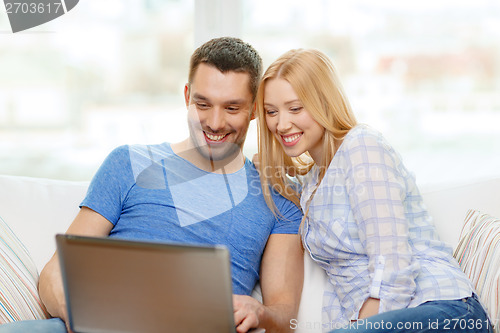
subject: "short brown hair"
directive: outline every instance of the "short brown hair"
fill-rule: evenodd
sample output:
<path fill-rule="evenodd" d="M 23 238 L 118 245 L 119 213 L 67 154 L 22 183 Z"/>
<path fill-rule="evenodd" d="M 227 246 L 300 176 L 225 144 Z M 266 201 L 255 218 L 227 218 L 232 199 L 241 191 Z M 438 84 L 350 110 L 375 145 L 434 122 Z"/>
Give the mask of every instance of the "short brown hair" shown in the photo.
<path fill-rule="evenodd" d="M 188 84 L 191 85 L 193 79 L 198 66 L 202 63 L 213 66 L 223 73 L 229 71 L 249 73 L 250 77 L 250 89 L 253 99 L 255 99 L 262 71 L 262 59 L 254 48 L 249 44 L 242 41 L 241 39 L 232 37 L 222 37 L 212 39 L 199 47 L 195 50 L 191 57 L 189 71 L 189 79 Z"/>

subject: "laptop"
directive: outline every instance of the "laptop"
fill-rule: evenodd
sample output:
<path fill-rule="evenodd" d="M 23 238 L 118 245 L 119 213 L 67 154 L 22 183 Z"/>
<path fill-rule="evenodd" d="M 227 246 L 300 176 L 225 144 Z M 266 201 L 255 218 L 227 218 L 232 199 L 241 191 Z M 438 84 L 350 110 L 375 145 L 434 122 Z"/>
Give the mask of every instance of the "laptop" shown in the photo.
<path fill-rule="evenodd" d="M 133 333 L 164 332 L 212 332 L 217 333 L 236 332 L 233 318 L 232 291 L 229 251 L 224 247 L 197 246 L 111 239 L 58 234 L 56 238 L 67 305 L 70 327 L 76 333 L 98 333 L 125 332 Z"/>

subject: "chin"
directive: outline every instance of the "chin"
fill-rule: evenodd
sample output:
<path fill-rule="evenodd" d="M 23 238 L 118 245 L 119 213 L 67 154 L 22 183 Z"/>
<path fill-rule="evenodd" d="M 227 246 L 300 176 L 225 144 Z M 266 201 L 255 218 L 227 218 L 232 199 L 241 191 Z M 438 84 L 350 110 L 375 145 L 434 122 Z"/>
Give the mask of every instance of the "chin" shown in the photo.
<path fill-rule="evenodd" d="M 216 161 L 220 161 L 236 157 L 241 150 L 241 147 L 235 144 L 228 143 L 226 144 L 222 144 L 219 146 L 213 147 L 215 146 L 210 146 L 206 145 L 197 147 L 198 152 L 205 158 L 211 160 Z"/>
<path fill-rule="evenodd" d="M 293 158 L 301 156 L 304 152 L 298 152 L 295 150 L 284 149 L 285 154 L 290 157 L 294 157 Z"/>

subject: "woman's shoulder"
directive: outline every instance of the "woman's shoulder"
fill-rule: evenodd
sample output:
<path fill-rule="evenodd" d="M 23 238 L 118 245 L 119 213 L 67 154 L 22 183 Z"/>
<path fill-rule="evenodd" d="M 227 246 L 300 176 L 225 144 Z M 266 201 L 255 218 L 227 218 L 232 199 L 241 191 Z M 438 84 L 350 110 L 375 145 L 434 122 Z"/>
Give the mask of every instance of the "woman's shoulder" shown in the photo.
<path fill-rule="evenodd" d="M 399 164 L 400 157 L 394 148 L 385 138 L 381 132 L 365 124 L 359 124 L 348 132 L 333 159 L 330 167 L 343 168 L 350 168 L 354 165 L 366 165 L 372 163 L 384 163 Z"/>
<path fill-rule="evenodd" d="M 358 124 L 349 131 L 344 140 L 345 141 L 358 141 L 364 139 L 377 139 L 381 137 L 383 137 L 382 133 L 376 129 L 366 124 Z"/>
<path fill-rule="evenodd" d="M 386 150 L 393 150 L 392 146 L 388 142 L 381 132 L 370 126 L 365 124 L 358 124 L 349 131 L 347 135 L 346 135 L 340 148 L 344 150 L 351 150 L 355 149 L 372 147 L 373 148 L 380 148 Z"/>

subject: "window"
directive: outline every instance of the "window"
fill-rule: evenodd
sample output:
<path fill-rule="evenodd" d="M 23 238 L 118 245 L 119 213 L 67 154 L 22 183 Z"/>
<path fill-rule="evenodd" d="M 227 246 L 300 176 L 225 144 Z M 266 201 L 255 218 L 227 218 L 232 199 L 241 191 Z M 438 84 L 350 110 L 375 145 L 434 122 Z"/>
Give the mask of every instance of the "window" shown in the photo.
<path fill-rule="evenodd" d="M 7 16 L 0 16 L 0 63 L 0 162 L 0 173 L 63 179 L 89 180 L 106 155 L 116 146 L 131 143 L 148 143 L 179 140 L 186 135 L 187 129 L 183 128 L 185 111 L 182 92 L 187 76 L 189 58 L 193 45 L 193 1 L 159 0 L 138 1 L 128 0 L 86 0 L 79 2 L 75 8 L 60 18 L 25 32 L 11 34 Z"/>
<path fill-rule="evenodd" d="M 266 65 L 290 48 L 317 48 L 329 55 L 337 68 L 358 120 L 379 129 L 402 155 L 407 167 L 415 173 L 420 183 L 449 182 L 497 175 L 500 168 L 500 40 L 500 2 L 487 0 L 474 1 L 430 0 L 409 1 L 329 0 L 289 0 L 286 6 L 280 3 L 263 0 L 246 0 L 244 4 L 243 38 L 251 42 L 262 54 Z"/>
<path fill-rule="evenodd" d="M 182 89 L 187 77 L 189 57 L 195 47 L 212 37 L 226 35 L 239 36 L 259 49 L 266 67 L 277 57 L 291 48 L 310 47 L 322 50 L 334 61 L 359 121 L 367 123 L 382 131 L 401 154 L 409 169 L 415 172 L 420 183 L 428 183 L 484 177 L 497 174 L 500 167 L 500 23 L 500 2 L 492 0 L 421 0 L 417 1 L 321 0 L 274 2 L 262 0 L 85 0 L 59 19 L 25 32 L 12 34 L 5 13 L 0 15 L 0 85 L 0 173 L 65 179 L 88 180 L 111 149 L 121 144 L 179 141 L 187 135 Z M 255 124 L 251 125 L 244 151 L 250 157 L 257 150 Z"/>

